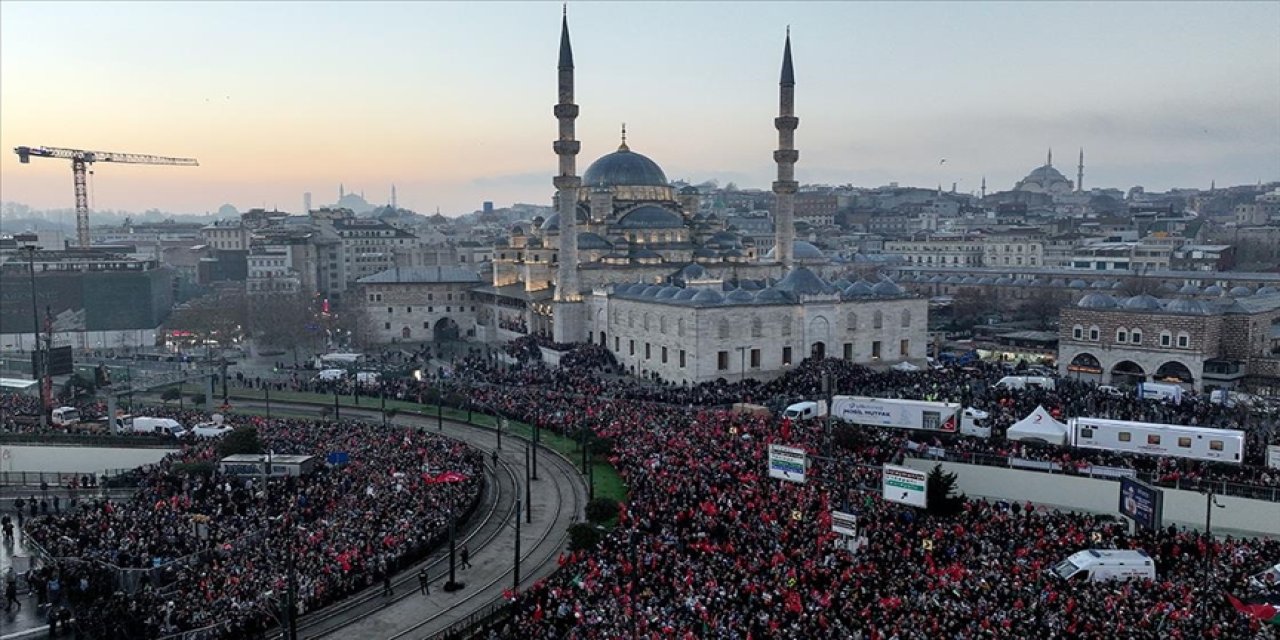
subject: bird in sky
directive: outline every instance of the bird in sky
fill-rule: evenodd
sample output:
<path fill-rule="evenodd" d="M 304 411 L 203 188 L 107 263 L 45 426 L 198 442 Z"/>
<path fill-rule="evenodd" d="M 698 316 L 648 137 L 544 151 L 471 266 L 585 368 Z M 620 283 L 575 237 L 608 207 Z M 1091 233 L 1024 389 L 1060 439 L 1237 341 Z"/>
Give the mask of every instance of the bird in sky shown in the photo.
<path fill-rule="evenodd" d="M 941 159 L 939 163 L 940 165 L 944 164 L 947 160 L 944 158 L 942 159 Z"/>

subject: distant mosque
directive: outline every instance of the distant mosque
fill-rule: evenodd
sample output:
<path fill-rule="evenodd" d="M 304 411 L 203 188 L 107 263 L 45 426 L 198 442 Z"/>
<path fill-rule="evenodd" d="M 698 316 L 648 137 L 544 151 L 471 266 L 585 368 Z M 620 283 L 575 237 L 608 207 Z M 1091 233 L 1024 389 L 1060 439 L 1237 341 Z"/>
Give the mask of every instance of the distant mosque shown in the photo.
<path fill-rule="evenodd" d="M 1048 153 L 1046 164 L 1036 168 L 1014 186 L 1014 191 L 1059 195 L 1082 191 L 1083 187 L 1084 153 L 1082 148 L 1080 151 L 1077 179 L 1075 183 L 1068 179 L 1059 171 L 1053 167 L 1053 159 L 1052 148 Z"/>

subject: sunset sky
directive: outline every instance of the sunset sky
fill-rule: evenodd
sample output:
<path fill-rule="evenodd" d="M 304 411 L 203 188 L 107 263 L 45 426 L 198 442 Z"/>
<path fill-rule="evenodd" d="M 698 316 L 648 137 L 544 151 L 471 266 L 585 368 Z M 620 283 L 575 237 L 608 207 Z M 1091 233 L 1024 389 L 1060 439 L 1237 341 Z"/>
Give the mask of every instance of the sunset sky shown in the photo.
<path fill-rule="evenodd" d="M 627 122 L 631 149 L 654 158 L 671 178 L 766 187 L 773 178 L 778 75 L 784 29 L 791 24 L 797 81 L 797 178 L 803 183 L 951 185 L 974 191 L 985 174 L 991 191 L 1009 188 L 1054 149 L 1056 166 L 1074 180 L 1077 149 L 1086 149 L 1086 187 L 1144 185 L 1148 190 L 1280 180 L 1280 3 L 1047 3 L 574 2 L 568 8 L 577 67 L 579 171 L 617 146 L 619 123 Z M 202 213 L 225 203 L 299 211 L 306 190 L 316 206 L 336 201 L 338 184 L 383 204 L 396 183 L 401 207 L 456 215 L 479 208 L 481 201 L 549 203 L 552 193 L 556 49 L 561 9 L 557 2 L 114 3 L 6 2 L 0 8 L 0 198 L 46 209 L 74 206 L 69 162 L 39 159 L 20 166 L 11 148 L 39 145 L 195 157 L 199 168 L 98 165 L 93 184 L 94 208 Z"/>

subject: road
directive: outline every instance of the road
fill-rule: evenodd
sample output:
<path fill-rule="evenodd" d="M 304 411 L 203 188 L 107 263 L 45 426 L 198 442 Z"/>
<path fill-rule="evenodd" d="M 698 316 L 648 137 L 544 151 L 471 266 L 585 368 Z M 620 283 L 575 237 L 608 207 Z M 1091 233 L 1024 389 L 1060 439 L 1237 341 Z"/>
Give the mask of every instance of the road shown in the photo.
<path fill-rule="evenodd" d="M 464 531 L 458 533 L 458 548 L 467 542 L 472 568 L 457 570 L 457 580 L 465 584 L 465 589 L 447 594 L 441 589 L 449 571 L 448 546 L 431 554 L 425 562 L 395 576 L 393 597 L 382 597 L 380 584 L 335 605 L 300 618 L 299 639 L 352 637 L 394 640 L 430 638 L 502 597 L 504 590 L 513 587 L 514 573 L 516 498 L 524 499 L 525 442 L 507 434 L 495 468 L 488 454 L 486 468 L 490 476 L 485 498 Z M 558 557 L 567 547 L 567 528 L 582 519 L 587 500 L 585 483 L 573 465 L 556 453 L 542 449 L 538 461 L 539 479 L 531 484 L 532 521 L 521 511 L 521 588 L 556 571 Z M 491 454 L 497 441 L 492 430 L 445 420 L 443 433 Z M 436 430 L 436 419 L 400 414 L 393 421 L 399 426 Z M 425 564 L 431 580 L 431 595 L 420 595 L 416 573 Z M 380 420 L 378 411 L 343 408 L 343 416 Z M 293 407 L 310 412 L 310 405 L 272 402 L 272 410 Z M 265 408 L 261 403 L 239 400 L 237 408 Z"/>

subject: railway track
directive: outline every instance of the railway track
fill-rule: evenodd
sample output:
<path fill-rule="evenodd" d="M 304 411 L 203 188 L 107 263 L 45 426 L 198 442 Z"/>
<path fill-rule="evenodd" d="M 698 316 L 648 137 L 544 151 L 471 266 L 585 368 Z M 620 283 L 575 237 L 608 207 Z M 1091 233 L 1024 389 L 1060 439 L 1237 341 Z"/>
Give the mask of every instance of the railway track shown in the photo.
<path fill-rule="evenodd" d="M 447 547 L 432 552 L 426 559 L 396 575 L 392 581 L 394 596 L 383 596 L 380 584 L 337 603 L 298 618 L 298 638 L 306 640 L 342 637 L 374 637 L 392 640 L 437 638 L 455 622 L 501 598 L 504 590 L 513 584 L 513 543 L 508 530 L 516 516 L 516 499 L 522 495 L 523 448 L 506 447 L 496 460 L 486 462 L 487 481 L 479 508 L 457 535 L 458 547 L 467 544 L 474 564 L 497 552 L 506 568 L 481 573 L 474 570 L 458 576 L 466 588 L 448 595 L 441 590 L 448 571 L 449 556 Z M 568 526 L 578 520 L 586 503 L 585 487 L 574 465 L 556 454 L 545 451 L 540 455 L 539 481 L 534 485 L 535 521 L 531 524 L 522 523 L 521 584 L 526 586 L 554 570 L 568 537 Z M 490 430 L 447 420 L 445 434 L 485 451 L 491 451 L 495 434 Z M 435 420 L 401 414 L 393 421 L 396 425 L 434 428 Z M 416 573 L 426 566 L 434 587 L 429 597 L 420 595 Z M 380 419 L 379 412 L 344 408 L 344 415 L 365 419 Z M 308 404 L 272 402 L 272 408 L 307 408 Z M 239 405 L 260 408 L 262 404 L 242 401 Z M 287 635 L 279 629 L 271 637 L 283 639 Z M 521 441 L 509 435 L 512 444 Z"/>

